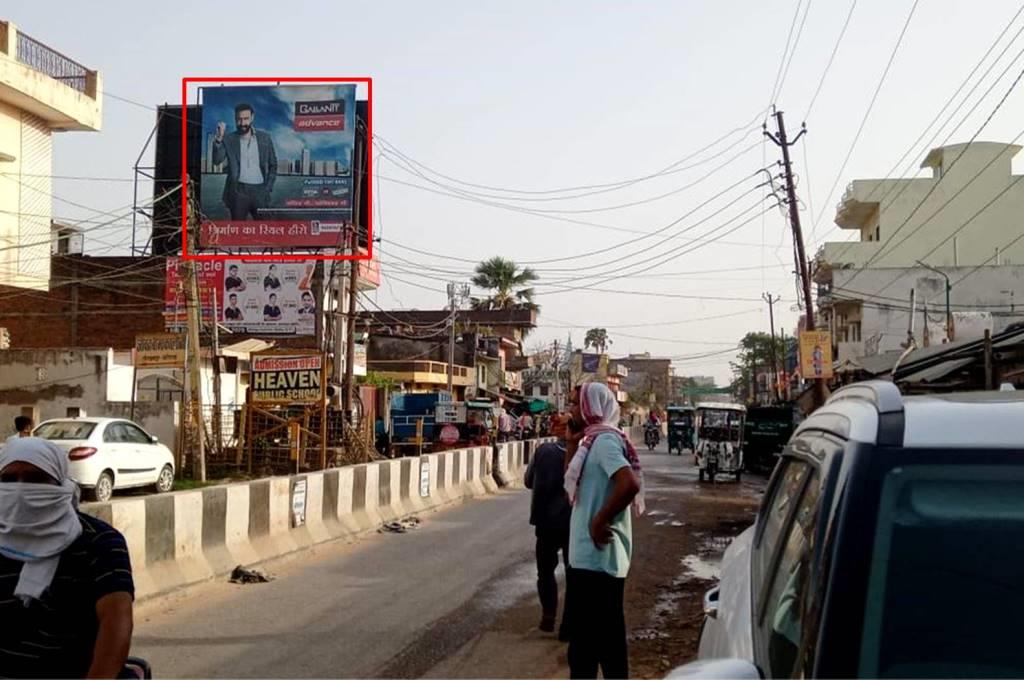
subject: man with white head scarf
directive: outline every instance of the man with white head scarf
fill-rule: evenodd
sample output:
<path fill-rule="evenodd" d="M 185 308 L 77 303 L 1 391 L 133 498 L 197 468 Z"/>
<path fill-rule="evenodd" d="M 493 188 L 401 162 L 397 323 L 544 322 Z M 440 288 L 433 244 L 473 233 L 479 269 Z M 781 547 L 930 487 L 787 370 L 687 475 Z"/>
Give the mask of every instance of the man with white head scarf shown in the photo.
<path fill-rule="evenodd" d="M 619 427 L 619 406 L 612 391 L 604 383 L 584 383 L 572 395 L 572 417 L 575 431 L 582 434 L 576 451 L 569 448 L 570 461 L 565 473 L 565 489 L 572 504 L 570 527 L 569 562 L 572 569 L 572 622 L 568 655 L 571 678 L 596 678 L 599 666 L 604 678 L 629 678 L 624 605 L 624 588 L 632 553 L 632 527 L 629 509 L 631 504 L 638 514 L 644 511 L 643 478 L 636 449 Z"/>
<path fill-rule="evenodd" d="M 129 556 L 123 536 L 105 522 L 78 512 L 78 487 L 68 476 L 67 453 L 47 440 L 29 436 L 6 444 L 0 454 L 0 618 L 3 634 L 0 638 L 0 677 L 62 677 L 117 678 L 121 673 L 130 648 L 134 589 Z"/>

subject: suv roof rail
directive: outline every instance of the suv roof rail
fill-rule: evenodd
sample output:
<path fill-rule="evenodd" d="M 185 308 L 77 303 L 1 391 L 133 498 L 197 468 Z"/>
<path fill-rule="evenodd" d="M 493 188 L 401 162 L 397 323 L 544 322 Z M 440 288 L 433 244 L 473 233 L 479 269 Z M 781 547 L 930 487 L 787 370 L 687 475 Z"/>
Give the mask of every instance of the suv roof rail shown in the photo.
<path fill-rule="evenodd" d="M 873 380 L 853 384 L 843 387 L 831 396 L 827 403 L 846 400 L 856 400 L 869 402 L 879 414 L 876 443 L 885 446 L 902 446 L 904 431 L 904 409 L 902 396 L 897 386 L 890 381 Z"/>

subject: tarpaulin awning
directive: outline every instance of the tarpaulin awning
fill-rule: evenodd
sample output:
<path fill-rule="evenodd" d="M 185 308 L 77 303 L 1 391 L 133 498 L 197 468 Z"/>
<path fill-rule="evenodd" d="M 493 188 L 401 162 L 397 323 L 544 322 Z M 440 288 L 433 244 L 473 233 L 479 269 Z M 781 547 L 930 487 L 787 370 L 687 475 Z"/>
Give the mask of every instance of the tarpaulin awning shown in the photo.
<path fill-rule="evenodd" d="M 956 359 L 941 363 L 936 365 L 916 372 L 905 377 L 900 378 L 898 382 L 913 383 L 927 383 L 942 379 L 951 373 L 975 362 L 975 358 L 969 357 L 966 358 Z"/>

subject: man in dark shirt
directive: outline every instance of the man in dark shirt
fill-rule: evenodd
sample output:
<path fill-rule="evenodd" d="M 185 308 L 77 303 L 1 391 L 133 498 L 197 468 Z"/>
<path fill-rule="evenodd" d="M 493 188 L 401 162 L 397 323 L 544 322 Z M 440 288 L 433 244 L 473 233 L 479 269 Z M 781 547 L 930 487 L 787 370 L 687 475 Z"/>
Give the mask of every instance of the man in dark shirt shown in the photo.
<path fill-rule="evenodd" d="M 51 442 L 29 436 L 7 445 L 0 455 L 0 627 L 0 676 L 18 678 L 118 678 L 122 672 L 131 646 L 134 589 L 129 555 L 124 537 L 107 523 L 77 512 L 77 486 L 68 478 L 67 455 Z"/>
<path fill-rule="evenodd" d="M 239 292 L 244 291 L 246 287 L 244 281 L 239 276 L 239 269 L 237 265 L 230 265 L 228 271 L 228 275 L 225 279 L 225 287 L 228 292 L 238 291 Z"/>
<path fill-rule="evenodd" d="M 225 321 L 239 321 L 243 320 L 243 314 L 241 309 L 237 305 L 237 295 L 233 293 L 229 295 L 229 306 L 224 311 L 224 317 Z"/>
<path fill-rule="evenodd" d="M 530 522 L 535 528 L 536 539 L 537 587 L 542 609 L 542 617 L 539 627 L 543 632 L 553 632 L 558 608 L 558 586 L 555 573 L 561 551 L 567 578 L 567 595 L 569 575 L 568 551 L 571 508 L 564 489 L 564 474 L 566 450 L 564 440 L 556 443 L 545 443 L 536 450 L 525 473 L 525 484 L 532 492 Z M 558 639 L 568 640 L 568 609 L 565 605 Z M 565 420 L 556 416 L 553 434 L 561 439 L 566 438 Z"/>
<path fill-rule="evenodd" d="M 264 288 L 265 292 L 273 290 L 279 290 L 281 287 L 281 283 L 276 272 L 276 265 L 270 265 L 268 269 L 268 273 L 264 280 Z"/>
<path fill-rule="evenodd" d="M 277 298 L 276 294 L 271 294 L 269 297 L 268 302 L 265 306 L 263 311 L 264 321 L 279 321 L 282 315 L 280 307 L 277 306 Z"/>

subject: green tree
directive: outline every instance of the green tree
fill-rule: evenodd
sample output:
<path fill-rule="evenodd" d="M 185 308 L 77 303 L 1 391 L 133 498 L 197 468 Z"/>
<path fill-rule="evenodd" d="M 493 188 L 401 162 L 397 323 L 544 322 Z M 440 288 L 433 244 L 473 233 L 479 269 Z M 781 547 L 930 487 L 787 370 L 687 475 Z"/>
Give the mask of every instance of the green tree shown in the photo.
<path fill-rule="evenodd" d="M 758 372 L 771 371 L 773 366 L 773 361 L 777 359 L 779 370 L 783 370 L 787 346 L 794 344 L 795 340 L 791 338 L 784 339 L 776 337 L 774 341 L 775 355 L 772 351 L 773 345 L 771 334 L 760 332 L 752 332 L 746 334 L 739 343 L 740 350 L 736 361 L 730 363 L 734 378 L 731 384 L 731 388 L 734 395 L 739 401 L 748 401 L 751 394 L 751 387 Z"/>
<path fill-rule="evenodd" d="M 491 292 L 487 297 L 472 299 L 472 308 L 483 310 L 503 310 L 524 309 L 539 310 L 539 306 L 533 302 L 534 290 L 529 284 L 539 279 L 537 275 L 530 267 L 520 268 L 511 260 L 496 256 L 478 264 L 471 282 L 477 287 Z"/>
<path fill-rule="evenodd" d="M 593 328 L 587 331 L 585 338 L 585 348 L 592 347 L 602 355 L 612 343 L 608 336 L 607 330 L 603 328 Z"/>

